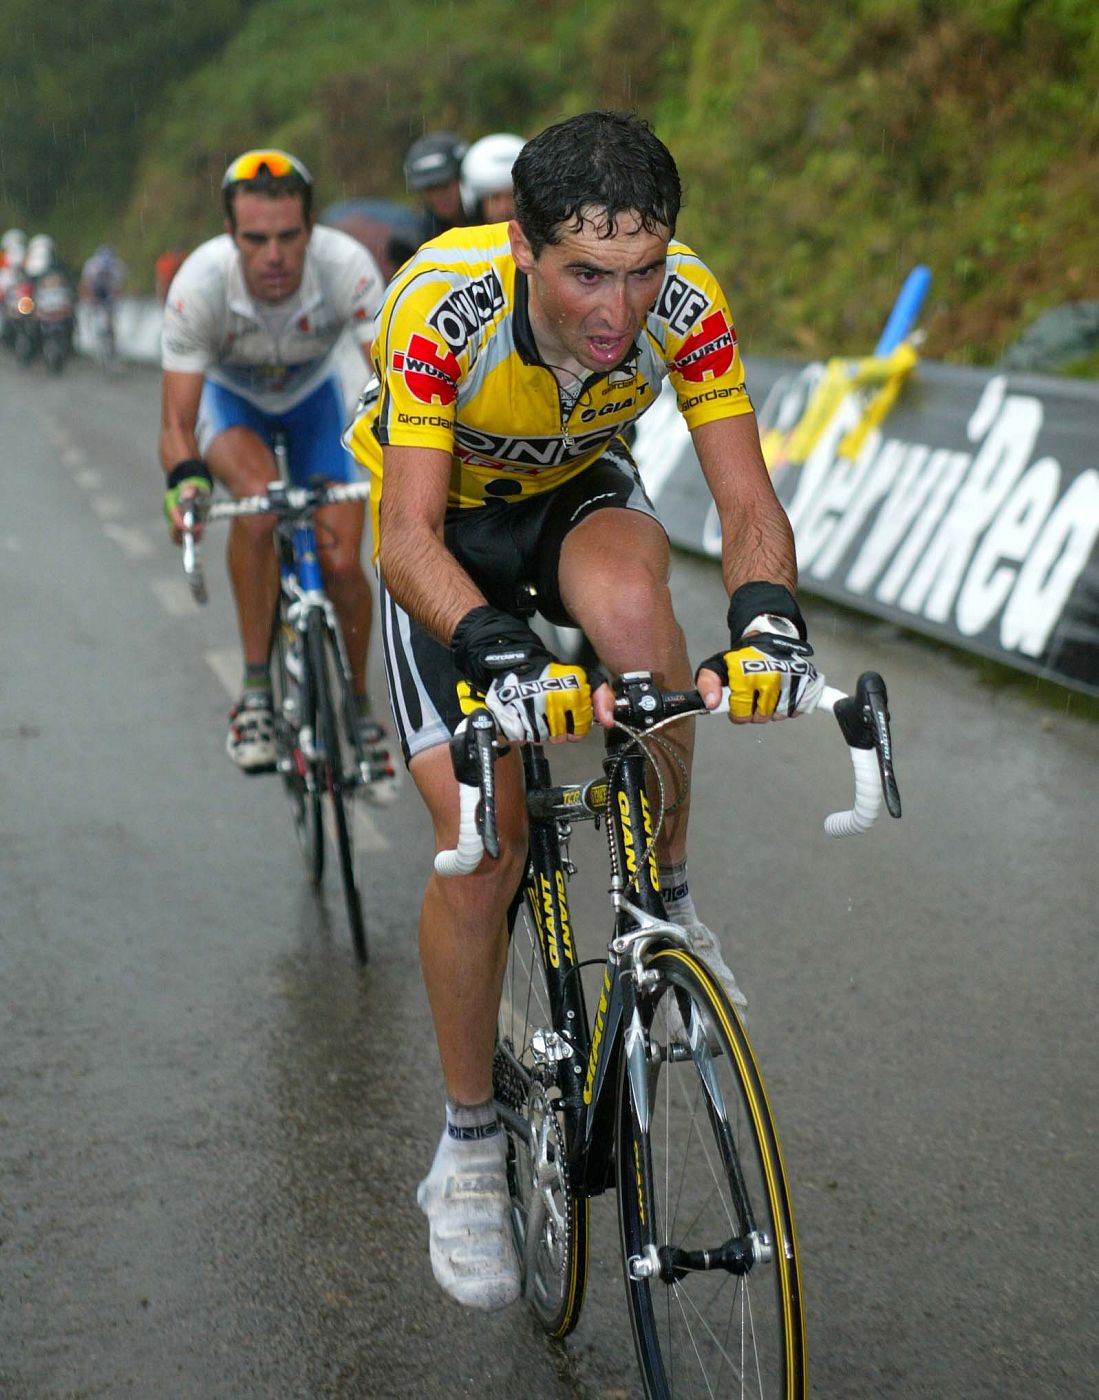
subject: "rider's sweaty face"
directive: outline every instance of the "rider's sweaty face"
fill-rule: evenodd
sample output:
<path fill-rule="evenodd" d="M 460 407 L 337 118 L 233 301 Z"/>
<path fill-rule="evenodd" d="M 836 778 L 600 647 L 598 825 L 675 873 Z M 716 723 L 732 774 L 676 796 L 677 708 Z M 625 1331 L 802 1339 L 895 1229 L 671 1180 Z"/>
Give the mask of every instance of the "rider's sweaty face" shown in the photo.
<path fill-rule="evenodd" d="M 242 272 L 249 292 L 257 301 L 272 303 L 281 302 L 296 292 L 301 284 L 310 228 L 304 216 L 301 196 L 293 194 L 274 197 L 242 190 L 234 197 L 235 229 L 228 228 L 240 255 Z"/>
<path fill-rule="evenodd" d="M 536 260 L 517 222 L 508 225 L 514 258 L 529 280 L 531 324 L 540 353 L 548 364 L 568 366 L 569 360 L 589 371 L 607 371 L 620 364 L 629 353 L 663 283 L 670 232 L 646 232 L 637 215 L 626 212 L 617 216 L 615 232 L 607 238 L 605 218 L 594 210 L 577 231 L 566 225 L 558 242 L 546 245 Z"/>

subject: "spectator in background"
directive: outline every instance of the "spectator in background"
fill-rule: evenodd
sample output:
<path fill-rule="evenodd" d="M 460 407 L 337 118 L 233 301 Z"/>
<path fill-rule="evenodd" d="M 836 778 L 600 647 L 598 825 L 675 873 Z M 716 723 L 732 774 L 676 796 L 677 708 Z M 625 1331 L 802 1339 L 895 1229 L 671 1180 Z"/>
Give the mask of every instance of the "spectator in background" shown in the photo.
<path fill-rule="evenodd" d="M 512 167 L 525 142 L 521 137 L 508 133 L 495 133 L 484 137 L 473 143 L 462 159 L 460 181 L 467 198 L 477 202 L 477 222 L 494 223 L 511 220 L 515 215 L 512 178 Z"/>
<path fill-rule="evenodd" d="M 156 259 L 154 272 L 156 296 L 160 303 L 164 304 L 171 281 L 187 257 L 187 250 L 177 249 L 169 249 L 161 253 Z"/>

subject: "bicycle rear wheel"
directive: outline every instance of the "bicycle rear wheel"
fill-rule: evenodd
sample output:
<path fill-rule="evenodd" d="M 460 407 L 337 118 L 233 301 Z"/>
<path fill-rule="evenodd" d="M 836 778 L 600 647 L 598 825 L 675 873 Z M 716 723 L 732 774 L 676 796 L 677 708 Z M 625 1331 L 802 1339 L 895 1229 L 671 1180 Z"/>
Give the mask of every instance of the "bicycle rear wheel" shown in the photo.
<path fill-rule="evenodd" d="M 589 1201 L 571 1194 L 568 1176 L 568 1132 L 553 1079 L 558 1064 L 567 1073 L 573 1061 L 552 1059 L 556 1042 L 545 968 L 534 918 L 526 900 L 516 916 L 509 945 L 493 1069 L 494 1091 L 507 1135 L 507 1171 L 516 1244 L 523 1270 L 524 1295 L 549 1336 L 563 1337 L 575 1327 L 583 1305 L 587 1277 Z"/>
<path fill-rule="evenodd" d="M 301 741 L 301 726 L 311 722 L 316 709 L 309 667 L 304 662 L 295 627 L 285 616 L 283 600 L 275 616 L 272 652 L 272 673 L 276 735 L 276 765 L 283 783 L 307 875 L 314 887 L 318 887 L 323 879 L 325 848 L 321 809 L 322 770 L 320 764 L 306 757 Z"/>
<path fill-rule="evenodd" d="M 781 1154 L 765 1091 L 749 1042 L 722 989 L 692 953 L 672 948 L 657 951 L 647 962 L 659 979 L 644 1000 L 651 1018 L 648 1051 L 648 1111 L 638 1104 L 625 1061 L 620 1082 L 616 1156 L 621 1234 L 629 1310 L 646 1393 L 650 1397 L 752 1397 L 756 1400 L 803 1400 L 808 1394 L 805 1330 L 794 1222 Z M 676 1007 L 689 1035 L 669 1031 Z"/>
<path fill-rule="evenodd" d="M 319 612 L 313 612 L 307 630 L 307 643 L 310 649 L 310 669 L 316 690 L 316 739 L 318 752 L 322 754 L 325 786 L 332 808 L 343 891 L 354 951 L 359 962 L 364 964 L 368 958 L 366 932 L 356 874 L 356 861 L 348 802 L 348 791 L 343 754 L 353 752 L 354 742 L 348 731 L 350 684 L 346 677 L 339 642 L 332 628 Z"/>

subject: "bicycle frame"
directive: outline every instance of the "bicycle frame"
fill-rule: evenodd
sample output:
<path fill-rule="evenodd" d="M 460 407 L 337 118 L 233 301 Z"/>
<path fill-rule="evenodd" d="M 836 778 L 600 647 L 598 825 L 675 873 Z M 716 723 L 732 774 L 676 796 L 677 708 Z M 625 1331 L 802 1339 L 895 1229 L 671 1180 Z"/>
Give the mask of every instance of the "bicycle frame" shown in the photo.
<path fill-rule="evenodd" d="M 200 558 L 198 524 L 209 520 L 273 514 L 280 589 L 269 638 L 275 685 L 275 766 L 289 795 L 299 840 L 313 884 L 318 887 L 323 876 L 325 843 L 320 821 L 320 802 L 326 791 L 331 800 L 335 841 L 356 954 L 363 964 L 367 959 L 364 925 L 354 865 L 354 843 L 345 798 L 349 790 L 372 781 L 371 755 L 366 752 L 359 730 L 345 640 L 334 607 L 325 590 L 319 559 L 313 512 L 319 505 L 361 499 L 370 491 L 364 482 L 303 489 L 291 485 L 286 434 L 277 428 L 271 441 L 280 479 L 269 484 L 266 494 L 211 504 L 197 493 L 182 504 L 184 569 L 197 603 L 208 598 Z"/>
<path fill-rule="evenodd" d="M 320 566 L 315 521 L 311 516 L 277 520 L 276 537 L 280 576 L 280 587 L 287 603 L 286 615 L 296 628 L 299 638 L 304 639 L 312 612 L 321 611 L 331 630 L 339 651 L 340 664 L 345 675 L 351 674 L 345 641 L 331 600 L 325 590 Z M 285 432 L 275 429 L 272 446 L 283 489 L 290 488 L 289 454 Z M 360 746 L 355 725 L 348 724 L 348 737 L 353 747 L 353 758 L 361 780 L 369 781 L 368 764 Z M 310 759 L 322 756 L 313 746 L 316 730 L 315 715 L 303 715 L 302 722 L 303 747 L 308 740 Z"/>
<path fill-rule="evenodd" d="M 636 971 L 640 970 L 640 955 L 657 938 L 687 946 L 685 934 L 665 919 L 653 846 L 652 819 L 645 782 L 646 757 L 632 739 L 615 730 L 608 735 L 604 780 L 553 788 L 548 761 L 541 747 L 525 746 L 522 751 L 527 790 L 530 855 L 524 890 L 539 936 L 555 1026 L 570 1026 L 568 1041 L 552 1033 L 544 1045 L 546 1060 L 557 1065 L 556 1079 L 570 1133 L 569 1181 L 578 1195 L 600 1195 L 611 1183 L 615 1108 L 621 1056 L 625 1048 L 638 1103 L 648 1100 L 648 1070 L 641 1037 L 629 1033 L 638 1015 Z M 566 853 L 573 820 L 606 820 L 611 855 L 615 934 L 610 944 L 594 1020 L 589 1022 L 568 906 L 567 879 L 572 868 Z M 526 1122 L 503 1104 L 500 1111 L 522 1131 Z M 632 886 L 634 899 L 625 896 Z"/>

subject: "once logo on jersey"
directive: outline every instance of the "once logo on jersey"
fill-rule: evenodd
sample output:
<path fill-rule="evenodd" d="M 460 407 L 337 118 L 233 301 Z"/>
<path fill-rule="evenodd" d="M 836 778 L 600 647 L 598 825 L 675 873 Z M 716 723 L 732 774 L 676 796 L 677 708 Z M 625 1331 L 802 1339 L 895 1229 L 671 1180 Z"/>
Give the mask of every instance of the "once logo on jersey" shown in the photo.
<path fill-rule="evenodd" d="M 440 348 L 435 342 L 417 333 L 412 333 L 407 351 L 394 351 L 392 358 L 393 368 L 402 375 L 409 390 L 418 400 L 426 404 L 438 403 L 444 405 L 452 403 L 456 397 L 460 368 L 453 354 Z"/>
<path fill-rule="evenodd" d="M 657 302 L 656 314 L 666 321 L 671 329 L 678 335 L 685 335 L 709 303 L 709 298 L 699 289 L 675 273 L 666 278 Z"/>
<path fill-rule="evenodd" d="M 504 305 L 503 288 L 495 272 L 490 270 L 480 278 L 451 292 L 428 317 L 428 322 L 442 337 L 454 353 L 460 353 L 471 337 L 481 326 L 489 324 Z"/>
<path fill-rule="evenodd" d="M 616 428 L 610 427 L 575 435 L 567 441 L 559 435 L 525 438 L 493 434 L 458 423 L 455 429 L 455 452 L 465 461 L 487 460 L 491 464 L 505 465 L 508 470 L 533 475 L 545 469 L 559 466 L 588 453 L 615 436 Z"/>
<path fill-rule="evenodd" d="M 704 318 L 699 329 L 684 342 L 672 365 L 687 381 L 698 382 L 711 378 L 719 378 L 729 370 L 735 358 L 737 342 L 735 331 L 720 308 Z"/>

